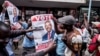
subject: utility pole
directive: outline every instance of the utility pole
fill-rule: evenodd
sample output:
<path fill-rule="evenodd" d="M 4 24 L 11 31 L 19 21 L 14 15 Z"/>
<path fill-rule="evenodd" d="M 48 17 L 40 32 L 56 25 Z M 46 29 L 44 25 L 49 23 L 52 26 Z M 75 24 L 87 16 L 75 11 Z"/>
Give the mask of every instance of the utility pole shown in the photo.
<path fill-rule="evenodd" d="M 89 4 L 88 15 L 88 24 L 90 20 L 90 16 L 92 4 L 92 0 L 89 0 Z"/>

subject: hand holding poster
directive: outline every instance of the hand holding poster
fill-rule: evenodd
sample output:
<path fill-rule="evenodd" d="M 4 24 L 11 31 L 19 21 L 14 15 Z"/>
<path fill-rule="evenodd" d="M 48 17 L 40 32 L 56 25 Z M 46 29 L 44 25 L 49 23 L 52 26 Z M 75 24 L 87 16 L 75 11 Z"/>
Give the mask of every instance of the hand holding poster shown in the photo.
<path fill-rule="evenodd" d="M 19 12 L 18 8 L 15 6 L 9 1 L 5 1 L 4 3 L 7 9 L 7 10 L 11 24 L 18 22 L 18 18 Z"/>
<path fill-rule="evenodd" d="M 54 24 L 52 20 L 53 16 L 52 14 L 43 14 L 39 15 L 36 15 L 31 17 L 32 24 L 33 28 L 43 29 L 39 31 L 35 31 L 33 32 L 34 38 L 36 49 L 37 52 L 45 49 L 48 47 L 51 41 L 54 37 L 55 32 L 54 28 Z"/>

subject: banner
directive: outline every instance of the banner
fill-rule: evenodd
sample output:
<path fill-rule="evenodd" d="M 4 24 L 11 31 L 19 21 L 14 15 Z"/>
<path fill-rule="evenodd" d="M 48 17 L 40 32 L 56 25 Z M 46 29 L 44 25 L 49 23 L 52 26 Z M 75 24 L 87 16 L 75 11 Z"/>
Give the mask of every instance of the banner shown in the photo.
<path fill-rule="evenodd" d="M 53 15 L 51 14 L 43 14 L 39 15 L 36 15 L 31 17 L 32 25 L 32 27 L 38 29 L 43 29 L 39 31 L 34 31 L 33 34 L 35 43 L 36 49 L 37 52 L 43 50 L 47 48 L 54 37 L 55 32 L 54 25 L 53 20 L 52 22 Z"/>
<path fill-rule="evenodd" d="M 5 1 L 5 3 L 7 6 L 7 10 L 11 24 L 13 24 L 17 22 L 18 22 L 18 18 L 19 12 L 18 8 L 9 1 Z"/>

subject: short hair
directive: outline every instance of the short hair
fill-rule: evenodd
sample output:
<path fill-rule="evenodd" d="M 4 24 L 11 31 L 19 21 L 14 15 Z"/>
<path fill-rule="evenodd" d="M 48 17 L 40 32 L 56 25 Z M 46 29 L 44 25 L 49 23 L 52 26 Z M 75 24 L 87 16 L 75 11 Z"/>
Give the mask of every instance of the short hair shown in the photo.
<path fill-rule="evenodd" d="M 51 23 L 49 20 L 44 22 L 46 23 L 44 24 L 48 23 L 52 24 Z"/>

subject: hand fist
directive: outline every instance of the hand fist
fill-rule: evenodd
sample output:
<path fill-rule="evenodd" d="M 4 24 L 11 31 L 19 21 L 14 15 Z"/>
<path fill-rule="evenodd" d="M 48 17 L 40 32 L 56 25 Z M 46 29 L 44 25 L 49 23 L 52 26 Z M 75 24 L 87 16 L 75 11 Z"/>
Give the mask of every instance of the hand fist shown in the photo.
<path fill-rule="evenodd" d="M 87 17 L 87 13 L 84 13 L 84 17 Z"/>

